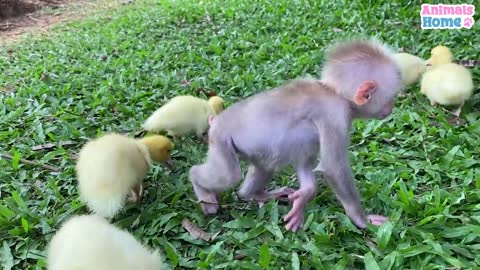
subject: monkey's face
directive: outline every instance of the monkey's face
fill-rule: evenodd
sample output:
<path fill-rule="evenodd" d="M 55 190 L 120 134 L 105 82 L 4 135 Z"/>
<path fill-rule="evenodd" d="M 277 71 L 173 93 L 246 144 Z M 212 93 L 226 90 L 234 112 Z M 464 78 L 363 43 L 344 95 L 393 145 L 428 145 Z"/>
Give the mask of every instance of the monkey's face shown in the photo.
<path fill-rule="evenodd" d="M 387 103 L 377 104 L 373 104 L 374 102 L 371 103 L 370 106 L 366 105 L 359 107 L 357 106 L 354 111 L 354 113 L 358 118 L 371 119 L 384 119 L 386 118 L 392 113 L 394 104 L 394 100 L 392 98 L 392 100 L 385 102 Z"/>
<path fill-rule="evenodd" d="M 392 100 L 388 102 L 384 105 L 381 110 L 377 115 L 377 118 L 382 119 L 383 119 L 387 117 L 392 113 L 393 109 L 394 101 Z"/>
<path fill-rule="evenodd" d="M 384 119 L 392 113 L 394 105 L 394 101 L 398 93 L 400 92 L 402 84 L 401 83 L 401 75 L 400 71 L 395 69 L 391 69 L 389 73 L 386 71 L 382 72 L 381 76 L 376 77 L 374 81 L 377 83 L 375 90 L 369 95 L 368 102 L 361 106 L 357 106 L 357 110 L 360 118 L 365 118 Z"/>

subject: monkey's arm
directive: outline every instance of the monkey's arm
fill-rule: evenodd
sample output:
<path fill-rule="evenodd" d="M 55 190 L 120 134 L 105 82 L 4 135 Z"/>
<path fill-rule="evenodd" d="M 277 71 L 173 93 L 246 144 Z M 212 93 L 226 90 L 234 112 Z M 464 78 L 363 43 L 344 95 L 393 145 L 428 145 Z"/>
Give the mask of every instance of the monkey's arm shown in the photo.
<path fill-rule="evenodd" d="M 320 140 L 320 164 L 314 171 L 321 170 L 328 184 L 333 190 L 345 209 L 346 213 L 350 218 L 354 224 L 361 228 L 365 228 L 367 224 L 367 220 L 364 212 L 361 206 L 360 197 L 356 187 L 348 158 L 348 147 L 350 142 L 349 137 L 349 131 L 347 126 L 343 125 L 334 124 L 318 123 L 317 126 L 319 130 Z"/>

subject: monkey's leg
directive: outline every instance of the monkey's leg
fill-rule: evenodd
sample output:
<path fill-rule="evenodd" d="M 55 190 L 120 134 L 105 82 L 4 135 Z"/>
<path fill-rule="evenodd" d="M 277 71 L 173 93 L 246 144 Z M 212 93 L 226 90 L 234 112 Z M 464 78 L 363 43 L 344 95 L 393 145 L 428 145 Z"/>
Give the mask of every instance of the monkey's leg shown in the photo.
<path fill-rule="evenodd" d="M 300 188 L 290 195 L 289 194 L 289 199 L 293 201 L 293 205 L 291 209 L 284 218 L 284 221 L 287 222 L 285 229 L 295 232 L 303 227 L 304 214 L 303 212 L 305 207 L 308 202 L 312 199 L 316 192 L 316 181 L 315 176 L 312 170 L 302 168 L 297 171 L 298 176 L 300 183 Z"/>
<path fill-rule="evenodd" d="M 200 165 L 195 165 L 191 168 L 190 173 L 190 179 L 192 183 L 194 190 L 201 207 L 204 214 L 213 214 L 217 213 L 219 207 L 218 204 L 218 200 L 216 192 L 208 190 L 208 189 L 203 187 L 200 183 L 204 174 L 203 169 L 207 165 L 204 164 Z"/>
<path fill-rule="evenodd" d="M 356 226 L 362 229 L 366 227 L 368 221 L 377 226 L 383 223 L 382 220 L 386 220 L 386 217 L 373 215 L 367 216 L 361 206 L 360 196 L 354 182 L 354 178 L 348 158 L 348 147 L 349 143 L 347 126 L 333 127 L 320 129 L 320 154 L 321 160 L 319 169 L 323 174 L 328 184 L 332 189 L 341 203 L 347 215 Z"/>
<path fill-rule="evenodd" d="M 210 143 L 206 163 L 199 165 L 193 166 L 190 171 L 190 180 L 192 184 L 203 211 L 206 214 L 215 214 L 219 209 L 217 194 L 237 184 L 241 180 L 240 163 L 236 153 L 231 142 L 220 139 L 214 143 Z"/>
<path fill-rule="evenodd" d="M 238 194 L 241 199 L 246 200 L 254 200 L 259 204 L 260 208 L 267 200 L 276 199 L 289 195 L 294 192 L 294 189 L 284 187 L 269 191 L 265 191 L 265 186 L 270 180 L 273 174 L 272 172 L 269 172 L 258 166 L 251 164 L 248 169 L 245 179 L 240 187 Z"/>
<path fill-rule="evenodd" d="M 337 197 L 342 204 L 344 208 L 346 213 L 354 224 L 358 227 L 362 229 L 366 228 L 368 222 L 376 226 L 380 226 L 381 225 L 389 219 L 385 216 L 377 215 L 369 215 L 365 216 L 363 209 L 362 210 L 358 192 L 353 182 L 353 179 L 349 181 L 338 181 L 339 177 L 331 178 L 330 176 L 326 176 L 328 184 L 332 187 L 335 192 Z"/>

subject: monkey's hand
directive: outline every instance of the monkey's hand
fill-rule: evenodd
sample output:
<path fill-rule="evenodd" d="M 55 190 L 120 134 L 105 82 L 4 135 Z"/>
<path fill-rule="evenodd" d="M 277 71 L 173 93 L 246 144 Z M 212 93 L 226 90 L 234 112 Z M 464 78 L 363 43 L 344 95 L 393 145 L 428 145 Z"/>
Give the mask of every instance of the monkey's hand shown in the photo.
<path fill-rule="evenodd" d="M 384 216 L 378 215 L 368 215 L 367 218 L 371 224 L 376 226 L 380 226 L 384 223 L 388 221 L 388 218 Z"/>
<path fill-rule="evenodd" d="M 303 211 L 305 206 L 313 195 L 311 191 L 306 189 L 299 189 L 289 196 L 289 200 L 293 201 L 293 205 L 291 209 L 284 218 L 284 221 L 288 223 L 285 226 L 286 229 L 295 232 L 303 227 L 303 223 L 304 217 Z"/>

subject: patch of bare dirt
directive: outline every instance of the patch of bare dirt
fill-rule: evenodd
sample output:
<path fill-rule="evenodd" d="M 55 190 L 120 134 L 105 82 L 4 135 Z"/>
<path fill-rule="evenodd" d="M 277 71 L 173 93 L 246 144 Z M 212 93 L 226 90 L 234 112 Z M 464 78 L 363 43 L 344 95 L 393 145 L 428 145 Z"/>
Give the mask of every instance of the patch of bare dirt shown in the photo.
<path fill-rule="evenodd" d="M 43 34 L 47 33 L 49 28 L 58 23 L 65 22 L 82 18 L 95 12 L 104 9 L 108 9 L 119 6 L 120 1 L 116 0 L 0 0 L 0 44 L 14 42 L 20 39 L 23 35 L 28 33 Z"/>
<path fill-rule="evenodd" d="M 0 0 L 0 19 L 4 19 L 6 18 L 13 17 L 25 14 L 25 13 L 29 13 L 34 11 L 39 7 L 35 2 L 22 0 Z"/>

